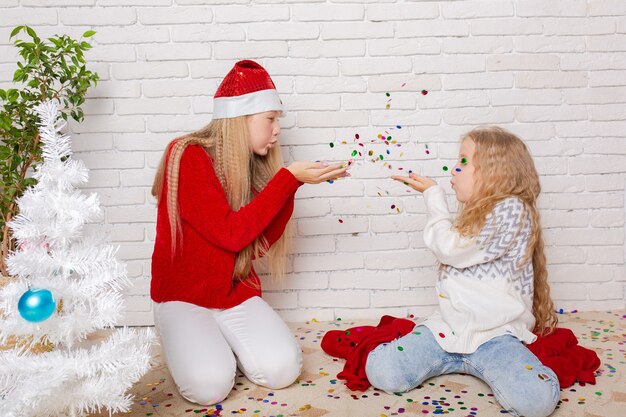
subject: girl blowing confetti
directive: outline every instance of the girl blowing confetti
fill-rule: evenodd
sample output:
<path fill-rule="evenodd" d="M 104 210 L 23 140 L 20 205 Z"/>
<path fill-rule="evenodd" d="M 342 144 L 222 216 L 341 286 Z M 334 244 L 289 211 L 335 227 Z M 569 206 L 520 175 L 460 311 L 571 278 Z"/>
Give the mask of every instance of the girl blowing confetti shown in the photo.
<path fill-rule="evenodd" d="M 252 61 L 239 61 L 226 76 L 215 94 L 213 120 L 205 128 L 172 141 L 167 148 L 157 172 L 152 193 L 158 200 L 157 232 L 152 261 L 151 297 L 154 302 L 155 323 L 159 332 L 166 362 L 182 396 L 193 402 L 208 405 L 224 400 L 233 387 L 237 363 L 249 380 L 275 390 L 288 386 L 299 376 L 302 364 L 300 348 L 285 324 L 270 306 L 261 299 L 260 282 L 251 261 L 267 254 L 271 273 L 282 278 L 289 246 L 284 232 L 293 211 L 295 191 L 304 183 L 315 184 L 347 176 L 347 167 L 309 162 L 295 162 L 284 169 L 278 142 L 280 130 L 278 119 L 283 107 L 273 82 L 264 68 Z"/>
<path fill-rule="evenodd" d="M 525 144 L 512 133 L 497 127 L 472 130 L 462 140 L 457 164 L 452 171 L 452 187 L 461 206 L 459 216 L 453 221 L 448 209 L 444 192 L 432 179 L 412 174 L 408 177 L 392 177 L 423 193 L 429 217 L 424 232 L 424 241 L 440 261 L 439 276 L 436 286 L 440 309 L 411 333 L 388 344 L 379 346 L 369 354 L 366 366 L 367 377 L 373 386 L 391 393 L 411 390 L 429 378 L 447 373 L 463 373 L 476 376 L 488 384 L 501 406 L 514 416 L 543 417 L 552 413 L 559 399 L 559 383 L 553 371 L 542 364 L 525 346 L 537 339 L 532 330 L 540 334 L 550 333 L 558 323 L 549 291 L 541 228 L 536 202 L 540 189 L 537 171 Z"/>

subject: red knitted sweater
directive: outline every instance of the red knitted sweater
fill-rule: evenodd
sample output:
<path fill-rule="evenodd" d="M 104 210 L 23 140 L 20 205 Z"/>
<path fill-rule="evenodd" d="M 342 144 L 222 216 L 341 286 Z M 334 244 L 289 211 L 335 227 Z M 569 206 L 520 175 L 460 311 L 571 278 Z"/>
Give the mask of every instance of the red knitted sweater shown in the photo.
<path fill-rule="evenodd" d="M 156 302 L 181 301 L 208 308 L 231 308 L 252 297 L 261 295 L 260 282 L 253 269 L 248 279 L 234 283 L 232 279 L 236 254 L 262 234 L 271 245 L 280 238 L 293 211 L 295 192 L 301 184 L 286 168 L 280 169 L 261 192 L 256 195 L 250 203 L 235 211 L 229 206 L 226 195 L 213 169 L 212 161 L 206 151 L 199 145 L 191 145 L 185 149 L 180 163 L 178 201 L 182 227 L 182 241 L 179 239 L 174 257 L 171 252 L 170 227 L 166 200 L 167 182 L 163 188 L 158 205 L 155 246 L 152 258 L 151 298 Z"/>

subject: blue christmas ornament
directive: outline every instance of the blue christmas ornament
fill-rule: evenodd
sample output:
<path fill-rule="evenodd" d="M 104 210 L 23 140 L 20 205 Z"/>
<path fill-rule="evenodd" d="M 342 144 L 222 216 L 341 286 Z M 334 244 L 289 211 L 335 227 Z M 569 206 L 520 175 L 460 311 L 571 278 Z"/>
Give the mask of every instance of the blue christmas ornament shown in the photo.
<path fill-rule="evenodd" d="M 45 289 L 38 289 L 32 290 L 28 289 L 20 298 L 18 304 L 18 310 L 21 316 L 26 320 L 30 322 L 40 322 L 46 320 L 52 315 L 56 308 L 56 303 L 50 291 Z"/>

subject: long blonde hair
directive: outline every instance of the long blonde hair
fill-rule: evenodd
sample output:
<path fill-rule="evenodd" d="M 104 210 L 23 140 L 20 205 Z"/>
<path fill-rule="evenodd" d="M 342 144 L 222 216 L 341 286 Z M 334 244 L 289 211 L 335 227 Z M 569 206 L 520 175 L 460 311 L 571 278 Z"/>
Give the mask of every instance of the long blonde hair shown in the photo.
<path fill-rule="evenodd" d="M 476 146 L 472 163 L 475 167 L 474 187 L 471 198 L 463 204 L 454 226 L 463 236 L 476 236 L 484 225 L 487 216 L 498 202 L 512 195 L 523 201 L 532 221 L 531 233 L 525 258 L 521 261 L 526 264 L 531 256 L 534 274 L 534 286 L 532 311 L 536 321 L 535 331 L 541 334 L 550 334 L 554 329 L 558 322 L 550 292 L 539 212 L 537 208 L 537 199 L 541 190 L 538 174 L 531 156 L 523 141 L 510 132 L 499 127 L 486 127 L 473 130 L 464 135 L 462 139 L 472 139 Z"/>
<path fill-rule="evenodd" d="M 236 211 L 250 202 L 254 198 L 253 189 L 259 193 L 274 175 L 283 165 L 281 152 L 278 144 L 270 149 L 266 156 L 258 156 L 251 151 L 249 144 L 246 116 L 213 120 L 205 127 L 197 131 L 173 140 L 166 149 L 157 170 L 151 193 L 156 198 L 166 198 L 170 228 L 172 254 L 175 253 L 178 240 L 182 244 L 182 230 L 178 204 L 178 188 L 180 163 L 184 150 L 190 145 L 201 145 L 211 157 L 216 175 L 224 190 L 230 207 Z M 291 226 L 289 224 L 281 238 L 270 247 L 264 237 L 260 236 L 236 255 L 233 277 L 233 281 L 242 281 L 248 278 L 252 268 L 252 257 L 258 259 L 263 255 L 267 255 L 269 270 L 273 278 L 283 278 L 290 245 Z M 167 196 L 161 196 L 165 182 L 167 186 Z"/>

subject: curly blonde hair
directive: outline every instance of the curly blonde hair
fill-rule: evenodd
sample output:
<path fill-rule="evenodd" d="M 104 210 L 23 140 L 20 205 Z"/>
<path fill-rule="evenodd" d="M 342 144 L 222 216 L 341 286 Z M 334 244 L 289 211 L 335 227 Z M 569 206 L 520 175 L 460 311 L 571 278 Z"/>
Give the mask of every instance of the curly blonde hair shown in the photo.
<path fill-rule="evenodd" d="M 532 311 L 536 321 L 535 333 L 548 334 L 554 330 L 558 322 L 550 292 L 539 212 L 537 208 L 537 199 L 541 190 L 538 174 L 531 155 L 522 140 L 510 132 L 500 127 L 484 127 L 473 130 L 462 136 L 463 140 L 471 139 L 476 145 L 473 161 L 475 168 L 474 187 L 471 198 L 461 206 L 460 212 L 455 222 L 455 227 L 463 236 L 476 236 L 484 225 L 487 216 L 498 202 L 512 195 L 523 201 L 532 221 L 532 230 L 525 258 L 522 263 L 528 262 L 531 255 L 534 274 L 534 286 Z"/>
<path fill-rule="evenodd" d="M 186 148 L 191 145 L 201 145 L 211 157 L 216 175 L 224 190 L 230 207 L 236 211 L 250 202 L 254 196 L 253 190 L 260 192 L 274 175 L 283 165 L 282 155 L 278 143 L 264 156 L 254 155 L 249 146 L 246 116 L 214 120 L 208 125 L 197 131 L 173 140 L 164 153 L 156 173 L 151 193 L 157 200 L 161 197 L 166 198 L 172 241 L 172 253 L 176 251 L 177 241 L 182 241 L 181 221 L 178 206 L 178 186 L 180 161 Z M 270 247 L 261 235 L 236 255 L 233 280 L 242 281 L 248 278 L 252 268 L 252 259 L 267 255 L 271 277 L 279 279 L 284 277 L 287 259 L 290 248 L 291 221 L 280 239 Z M 167 196 L 161 196 L 165 181 L 167 185 Z"/>

